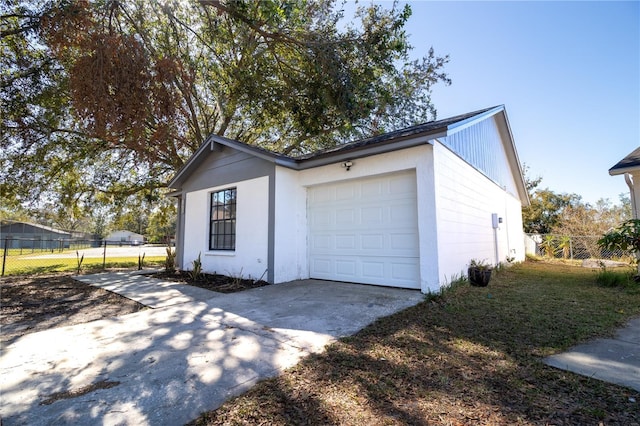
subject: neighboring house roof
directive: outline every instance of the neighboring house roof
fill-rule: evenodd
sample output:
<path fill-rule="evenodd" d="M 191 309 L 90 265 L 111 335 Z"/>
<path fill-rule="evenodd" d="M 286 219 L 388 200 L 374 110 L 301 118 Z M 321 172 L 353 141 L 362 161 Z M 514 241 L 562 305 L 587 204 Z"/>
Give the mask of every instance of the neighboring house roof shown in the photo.
<path fill-rule="evenodd" d="M 508 132 L 511 143 L 506 147 L 508 156 L 513 159 L 520 176 L 515 176 L 518 186 L 521 199 L 528 201 L 528 196 L 526 192 L 518 158 L 515 149 L 504 105 L 484 109 L 440 120 L 429 122 L 380 135 L 339 145 L 335 147 L 299 156 L 290 156 L 273 152 L 265 149 L 234 140 L 211 134 L 168 184 L 168 187 L 179 190 L 181 185 L 198 166 L 207 158 L 207 154 L 220 148 L 218 145 L 227 146 L 263 159 L 281 166 L 296 170 L 302 170 L 339 162 L 398 150 L 429 143 L 437 138 L 448 136 L 488 118 L 495 115 L 500 115 Z"/>
<path fill-rule="evenodd" d="M 58 229 L 53 228 L 48 226 L 26 222 L 20 221 L 4 220 L 0 222 L 0 227 L 4 228 L 6 226 L 11 226 L 12 228 L 16 225 L 25 225 L 45 231 L 52 233 L 61 234 L 69 236 L 71 231 L 66 231 Z M 12 230 L 13 233 L 18 233 L 16 232 Z M 26 233 L 31 233 L 30 231 Z"/>
<path fill-rule="evenodd" d="M 613 176 L 614 175 L 618 175 L 633 171 L 640 170 L 640 147 L 638 147 L 615 165 L 609 169 L 609 174 Z"/>
<path fill-rule="evenodd" d="M 143 236 L 143 235 L 132 231 L 126 230 L 115 230 L 117 231 L 113 231 L 107 235 L 109 236 L 118 235 L 118 236 L 122 235 L 131 236 Z"/>

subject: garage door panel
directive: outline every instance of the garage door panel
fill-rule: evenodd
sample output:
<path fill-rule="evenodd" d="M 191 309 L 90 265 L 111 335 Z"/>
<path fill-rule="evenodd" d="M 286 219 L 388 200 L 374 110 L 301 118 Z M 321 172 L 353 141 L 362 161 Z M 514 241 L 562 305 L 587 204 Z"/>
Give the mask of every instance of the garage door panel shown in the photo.
<path fill-rule="evenodd" d="M 317 190 L 310 194 L 310 202 L 315 203 L 321 203 L 326 202 L 331 200 L 331 188 L 327 187 L 318 187 Z"/>
<path fill-rule="evenodd" d="M 353 186 L 349 185 L 341 185 L 336 187 L 335 192 L 335 200 L 337 201 L 344 200 L 348 201 L 353 199 L 355 196 L 355 189 Z"/>
<path fill-rule="evenodd" d="M 320 279 L 335 280 L 368 284 L 387 285 L 401 287 L 416 288 L 415 277 L 415 271 L 418 266 L 418 259 L 399 258 L 391 259 L 384 257 L 363 258 L 359 257 L 347 258 L 343 257 L 338 260 L 334 260 L 328 257 L 321 259 L 315 259 L 316 270 L 312 278 Z"/>
<path fill-rule="evenodd" d="M 372 280 L 384 280 L 384 261 L 362 260 L 362 275 L 365 279 Z"/>
<path fill-rule="evenodd" d="M 417 182 L 416 184 L 415 174 L 401 174 L 393 176 L 390 176 L 388 181 L 389 183 L 389 188 L 390 192 L 397 194 L 414 194 L 418 191 L 416 191 Z"/>
<path fill-rule="evenodd" d="M 331 250 L 333 245 L 332 240 L 332 235 L 315 235 L 311 240 L 311 248 L 314 250 L 327 250 L 325 251 Z"/>
<path fill-rule="evenodd" d="M 414 171 L 403 173 L 356 180 L 310 188 L 308 192 L 310 265 L 310 274 L 312 278 L 337 280 L 403 287 L 419 288 L 419 255 L 417 230 L 416 184 Z"/>
<path fill-rule="evenodd" d="M 400 251 L 408 251 L 404 254 L 410 255 L 414 253 L 414 250 L 417 244 L 417 239 L 415 234 L 403 233 L 394 233 L 389 235 L 390 239 L 389 246 L 390 249 L 395 252 Z"/>
<path fill-rule="evenodd" d="M 411 261 L 408 259 L 406 260 L 396 260 L 391 262 L 391 269 L 390 267 L 391 278 L 394 280 L 410 280 L 414 278 L 414 270 L 416 265 L 416 261 Z"/>
<path fill-rule="evenodd" d="M 363 207 L 360 211 L 361 223 L 367 226 L 381 225 L 383 223 L 384 211 L 383 207 L 377 206 L 372 207 Z"/>
<path fill-rule="evenodd" d="M 383 194 L 383 185 L 381 182 L 373 181 L 371 182 L 364 182 L 361 186 L 361 197 L 364 199 L 376 199 Z"/>
<path fill-rule="evenodd" d="M 341 276 L 354 278 L 356 277 L 357 263 L 356 259 L 352 260 L 343 259 L 336 261 L 336 273 Z"/>
<path fill-rule="evenodd" d="M 352 207 L 347 209 L 341 209 L 336 211 L 335 218 L 335 224 L 339 226 L 346 226 L 344 225 L 352 226 L 357 223 L 356 213 Z"/>
<path fill-rule="evenodd" d="M 327 211 L 319 210 L 321 211 L 314 211 L 310 216 L 310 221 L 311 225 L 315 227 L 326 226 L 330 225 L 333 222 L 331 216 L 331 212 Z"/>
<path fill-rule="evenodd" d="M 356 245 L 357 235 L 337 235 L 335 238 L 335 248 L 339 250 L 342 249 L 350 250 L 354 250 L 357 248 Z"/>
<path fill-rule="evenodd" d="M 360 239 L 361 243 L 361 248 L 364 250 L 382 250 L 384 246 L 384 235 L 380 234 L 371 234 L 367 235 L 362 235 Z"/>
<path fill-rule="evenodd" d="M 331 272 L 331 260 L 326 258 L 314 258 L 316 259 L 312 259 L 312 267 L 316 272 L 318 274 L 330 274 Z"/>

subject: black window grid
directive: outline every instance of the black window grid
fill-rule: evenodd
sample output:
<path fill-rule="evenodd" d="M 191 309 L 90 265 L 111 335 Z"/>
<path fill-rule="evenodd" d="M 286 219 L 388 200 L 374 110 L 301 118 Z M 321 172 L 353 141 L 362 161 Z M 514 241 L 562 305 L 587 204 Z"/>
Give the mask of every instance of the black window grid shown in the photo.
<path fill-rule="evenodd" d="M 210 204 L 210 215 L 209 250 L 227 250 L 231 251 L 235 250 L 236 236 L 236 188 L 231 188 L 211 193 Z"/>

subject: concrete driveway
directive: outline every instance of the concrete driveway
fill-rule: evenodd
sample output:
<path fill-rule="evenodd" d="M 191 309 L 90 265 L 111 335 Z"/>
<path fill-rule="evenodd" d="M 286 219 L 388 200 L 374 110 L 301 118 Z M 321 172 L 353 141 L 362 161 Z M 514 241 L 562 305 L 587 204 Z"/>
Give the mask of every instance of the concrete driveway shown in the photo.
<path fill-rule="evenodd" d="M 120 317 L 30 334 L 3 348 L 0 357 L 0 415 L 4 425 L 22 424 L 37 425 L 53 424 L 108 425 L 175 425 L 187 423 L 204 411 L 214 409 L 231 396 L 241 393 L 261 379 L 274 376 L 310 353 L 322 351 L 325 345 L 339 337 L 352 334 L 376 319 L 416 304 L 424 298 L 418 291 L 321 281 L 309 280 L 269 286 L 229 295 L 208 292 L 198 292 L 174 299 L 180 302 Z M 118 279 L 123 287 L 157 290 L 150 278 L 121 274 Z M 98 275 L 88 278 L 106 287 L 114 282 L 109 277 Z M 166 291 L 176 291 L 176 286 L 168 284 Z"/>

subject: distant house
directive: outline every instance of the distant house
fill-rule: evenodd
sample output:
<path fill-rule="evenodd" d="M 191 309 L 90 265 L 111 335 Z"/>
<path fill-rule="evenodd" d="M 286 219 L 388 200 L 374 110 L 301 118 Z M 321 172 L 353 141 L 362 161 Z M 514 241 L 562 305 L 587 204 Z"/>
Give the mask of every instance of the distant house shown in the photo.
<path fill-rule="evenodd" d="M 465 271 L 472 258 L 495 264 L 509 260 L 525 260 L 521 207 L 530 203 L 504 106 L 498 106 L 442 120 L 427 123 L 297 157 L 272 152 L 234 140 L 211 135 L 168 184 L 178 201 L 177 261 L 179 268 L 187 268 L 201 253 L 203 270 L 255 277 L 263 276 L 270 284 L 309 278 L 419 289 L 425 292 L 435 291 Z"/>
<path fill-rule="evenodd" d="M 640 218 L 639 211 L 638 212 L 640 201 L 640 147 L 638 147 L 615 165 L 609 169 L 609 173 L 611 176 L 618 175 L 624 175 L 627 184 L 630 190 L 630 193 L 632 205 L 632 214 L 634 219 Z"/>
<path fill-rule="evenodd" d="M 6 239 L 6 248 L 23 248 L 54 249 L 68 247 L 68 240 L 73 237 L 71 232 L 65 231 L 42 225 L 25 222 L 15 221 L 2 221 L 0 224 L 0 241 L 4 247 Z"/>
<path fill-rule="evenodd" d="M 103 239 L 109 244 L 113 244 L 140 245 L 144 243 L 144 236 L 140 234 L 125 230 L 118 230 L 111 233 Z"/>

